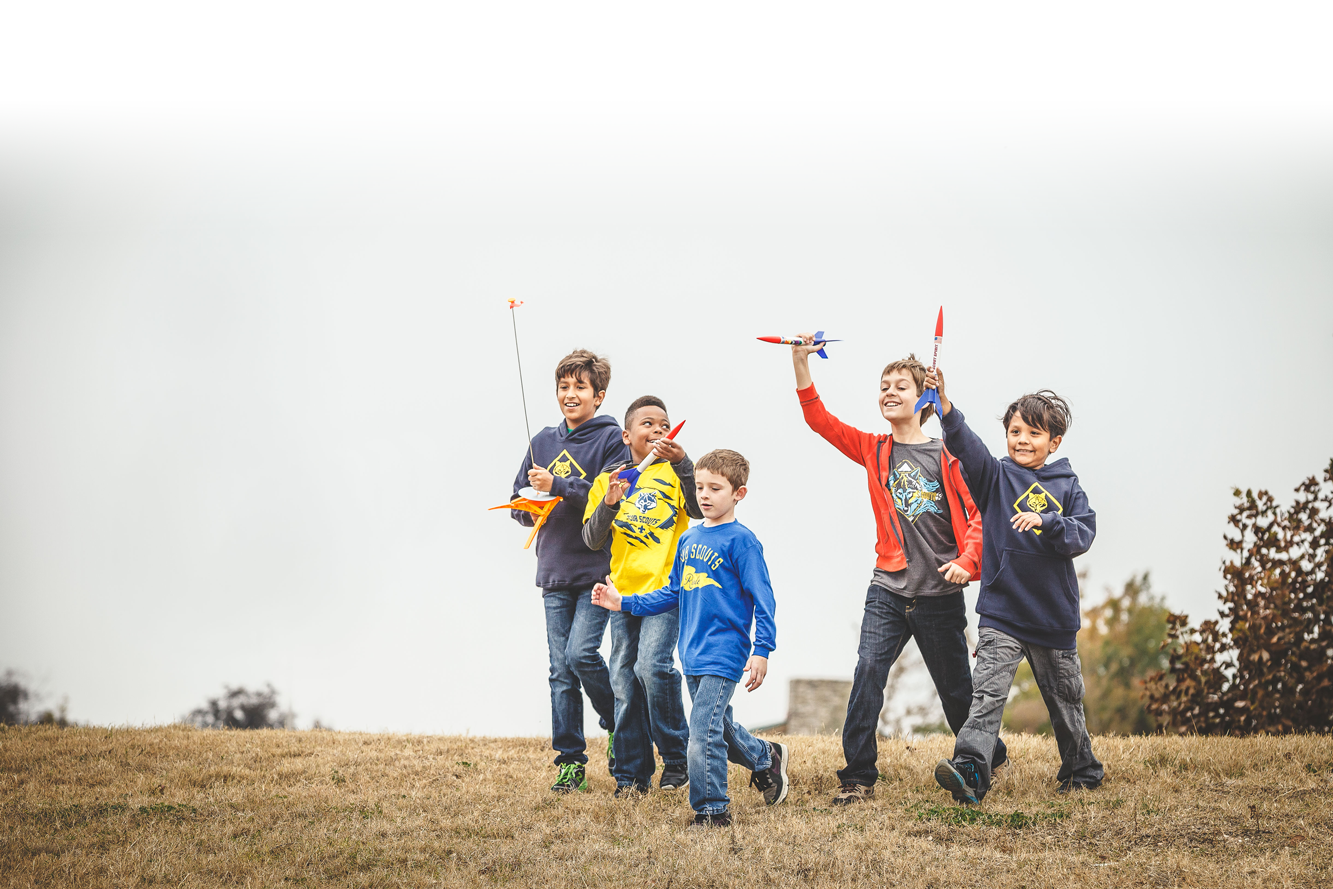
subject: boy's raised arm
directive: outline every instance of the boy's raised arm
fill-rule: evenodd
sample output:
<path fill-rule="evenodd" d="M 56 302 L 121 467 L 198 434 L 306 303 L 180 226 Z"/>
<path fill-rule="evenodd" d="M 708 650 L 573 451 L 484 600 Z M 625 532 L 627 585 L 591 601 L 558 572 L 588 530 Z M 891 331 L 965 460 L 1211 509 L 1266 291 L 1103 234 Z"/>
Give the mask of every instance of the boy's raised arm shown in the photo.
<path fill-rule="evenodd" d="M 931 371 L 927 373 L 926 388 L 938 388 L 943 409 L 941 419 L 945 444 L 950 453 L 957 457 L 966 473 L 969 491 L 979 507 L 984 511 L 991 487 L 998 471 L 999 461 L 992 455 L 978 436 L 968 426 L 962 412 L 955 408 L 946 395 L 942 371 Z"/>
<path fill-rule="evenodd" d="M 820 346 L 809 343 L 792 345 L 792 352 L 797 388 L 797 393 L 807 425 L 832 444 L 848 457 L 864 466 L 862 442 L 869 434 L 844 423 L 827 411 L 814 385 L 809 368 L 809 355 L 819 350 Z M 802 334 L 803 339 L 814 340 L 810 334 Z"/>

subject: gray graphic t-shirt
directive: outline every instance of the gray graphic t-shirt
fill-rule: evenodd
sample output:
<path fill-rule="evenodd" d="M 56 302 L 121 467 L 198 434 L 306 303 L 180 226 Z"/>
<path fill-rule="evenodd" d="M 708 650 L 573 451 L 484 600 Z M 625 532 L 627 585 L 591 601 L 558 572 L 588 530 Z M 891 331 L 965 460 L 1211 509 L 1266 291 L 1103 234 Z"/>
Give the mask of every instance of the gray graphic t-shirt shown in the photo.
<path fill-rule="evenodd" d="M 949 583 L 937 568 L 959 556 L 950 518 L 950 508 L 943 484 L 941 461 L 943 445 L 938 439 L 919 444 L 892 443 L 891 468 L 887 487 L 896 509 L 908 565 L 905 569 L 891 572 L 876 568 L 871 582 L 876 585 L 905 597 L 946 595 L 962 590 L 964 585 Z"/>

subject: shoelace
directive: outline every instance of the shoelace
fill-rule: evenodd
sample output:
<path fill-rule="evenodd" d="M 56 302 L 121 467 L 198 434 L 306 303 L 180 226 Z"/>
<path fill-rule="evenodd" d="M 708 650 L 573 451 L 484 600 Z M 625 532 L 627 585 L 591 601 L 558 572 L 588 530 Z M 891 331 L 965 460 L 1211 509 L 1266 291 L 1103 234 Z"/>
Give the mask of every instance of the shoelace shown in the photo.
<path fill-rule="evenodd" d="M 562 784 L 567 783 L 575 786 L 579 783 L 577 779 L 577 764 L 567 763 L 561 766 L 558 775 L 557 783 Z"/>

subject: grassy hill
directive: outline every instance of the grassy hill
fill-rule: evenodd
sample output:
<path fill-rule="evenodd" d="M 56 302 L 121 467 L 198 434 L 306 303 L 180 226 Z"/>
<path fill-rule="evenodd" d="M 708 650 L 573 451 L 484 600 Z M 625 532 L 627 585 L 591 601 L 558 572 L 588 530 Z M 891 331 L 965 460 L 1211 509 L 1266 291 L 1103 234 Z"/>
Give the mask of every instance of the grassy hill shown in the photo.
<path fill-rule="evenodd" d="M 951 750 L 952 738 L 882 742 L 878 796 L 871 805 L 844 810 L 830 808 L 842 752 L 836 737 L 793 737 L 789 802 L 768 811 L 736 766 L 731 775 L 735 827 L 699 835 L 682 830 L 691 817 L 686 792 L 617 801 L 600 752 L 590 765 L 591 792 L 562 799 L 546 791 L 554 776 L 546 741 L 314 732 L 211 732 L 176 726 L 150 729 L 0 728 L 0 884 L 11 886 L 191 885 L 430 886 L 764 887 L 769 885 L 943 887 L 1326 886 L 1333 877 L 1333 738 L 1319 737 L 1251 738 L 1094 738 L 1094 749 L 1108 768 L 1103 789 L 1064 797 L 1052 792 L 1058 757 L 1050 739 L 1021 735 L 1008 738 L 1014 761 L 980 809 L 960 809 L 932 783 L 931 767 Z"/>

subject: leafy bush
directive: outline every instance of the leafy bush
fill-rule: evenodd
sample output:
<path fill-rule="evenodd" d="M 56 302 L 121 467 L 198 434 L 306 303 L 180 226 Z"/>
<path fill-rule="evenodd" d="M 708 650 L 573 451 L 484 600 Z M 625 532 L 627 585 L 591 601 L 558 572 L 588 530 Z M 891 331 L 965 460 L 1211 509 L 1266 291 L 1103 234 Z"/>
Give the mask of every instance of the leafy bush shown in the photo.
<path fill-rule="evenodd" d="M 0 679 L 0 725 L 19 725 L 27 723 L 27 702 L 32 695 L 15 672 L 8 669 Z"/>
<path fill-rule="evenodd" d="M 295 713 L 280 711 L 277 692 L 270 683 L 262 689 L 251 691 L 242 686 L 234 687 L 224 685 L 224 694 L 219 697 L 209 698 L 204 706 L 195 709 L 186 716 L 186 721 L 202 728 L 226 728 L 249 729 L 282 728 L 293 727 Z"/>
<path fill-rule="evenodd" d="M 1197 629 L 1190 627 L 1187 614 L 1170 614 L 1168 635 L 1169 665 L 1149 679 L 1147 693 L 1148 709 L 1164 726 L 1179 733 L 1220 734 L 1327 732 L 1333 729 L 1333 605 L 1330 601 L 1330 575 L 1333 569 L 1333 460 L 1319 479 L 1313 475 L 1297 487 L 1293 506 L 1283 509 L 1267 491 L 1234 490 L 1236 505 L 1228 521 L 1236 534 L 1225 537 L 1231 555 L 1223 565 L 1224 589 L 1219 593 L 1222 619 L 1204 621 Z"/>

